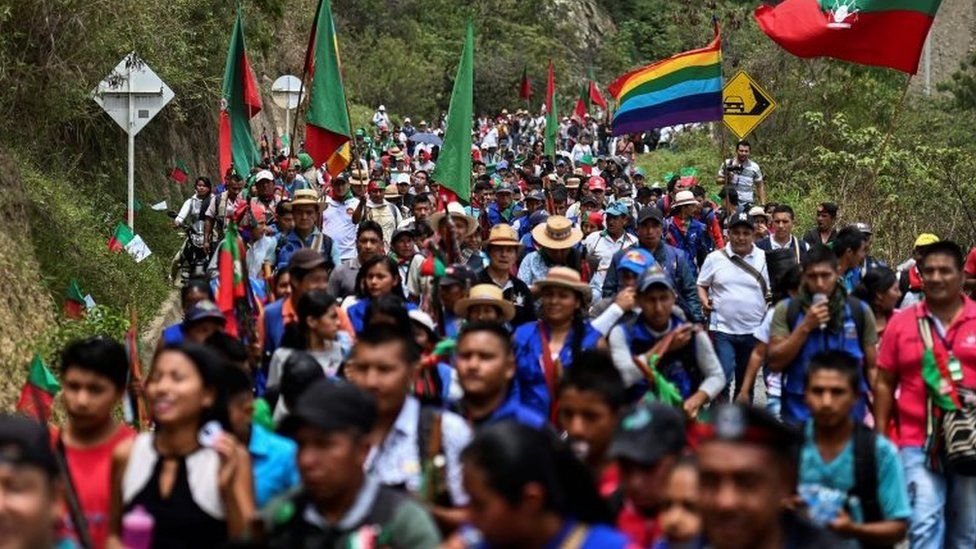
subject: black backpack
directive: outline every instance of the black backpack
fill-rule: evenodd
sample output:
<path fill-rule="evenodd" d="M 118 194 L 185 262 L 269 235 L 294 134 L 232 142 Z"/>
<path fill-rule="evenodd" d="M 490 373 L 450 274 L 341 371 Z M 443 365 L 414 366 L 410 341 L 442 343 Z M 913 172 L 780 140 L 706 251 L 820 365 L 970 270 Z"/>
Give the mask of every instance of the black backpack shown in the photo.
<path fill-rule="evenodd" d="M 861 424 L 856 424 L 853 435 L 854 485 L 848 493 L 848 497 L 856 496 L 860 502 L 864 523 L 883 521 L 884 517 L 878 497 L 879 473 L 877 466 L 876 448 L 878 435 L 872 430 Z M 861 547 L 880 548 L 894 547 L 889 545 L 874 545 L 861 542 Z"/>

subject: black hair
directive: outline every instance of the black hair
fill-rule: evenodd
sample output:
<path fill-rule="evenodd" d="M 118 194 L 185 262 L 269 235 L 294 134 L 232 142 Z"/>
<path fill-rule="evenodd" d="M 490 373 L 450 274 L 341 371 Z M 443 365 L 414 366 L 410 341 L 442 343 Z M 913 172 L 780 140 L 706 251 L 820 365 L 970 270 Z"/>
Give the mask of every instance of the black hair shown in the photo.
<path fill-rule="evenodd" d="M 302 351 L 292 351 L 282 365 L 282 372 L 279 387 L 280 396 L 288 407 L 292 407 L 304 391 L 315 382 L 326 377 L 325 371 L 316 359 L 309 353 Z"/>
<path fill-rule="evenodd" d="M 737 148 L 741 146 L 745 146 L 750 148 L 751 150 L 751 145 L 749 141 L 743 139 L 737 142 L 736 147 Z"/>
<path fill-rule="evenodd" d="M 462 463 L 481 470 L 489 488 L 513 506 L 521 504 L 526 484 L 533 483 L 540 485 L 545 493 L 545 509 L 557 513 L 563 517 L 571 517 L 587 524 L 609 524 L 614 519 L 599 494 L 592 475 L 583 463 L 576 458 L 569 447 L 549 430 L 536 429 L 510 421 L 503 421 L 482 428 L 462 453 Z"/>
<path fill-rule="evenodd" d="M 122 345 L 110 338 L 101 336 L 81 340 L 77 340 L 67 344 L 61 352 L 60 361 L 62 374 L 73 368 L 77 368 L 95 373 L 110 380 L 117 389 L 124 390 L 128 380 L 129 366 L 127 353 Z"/>
<path fill-rule="evenodd" d="M 292 203 L 289 201 L 283 201 L 278 204 L 275 208 L 275 212 L 276 216 L 281 216 L 286 215 L 292 213 Z"/>
<path fill-rule="evenodd" d="M 357 335 L 355 348 L 362 346 L 378 346 L 392 343 L 396 343 L 400 344 L 402 352 L 397 355 L 404 360 L 408 363 L 412 365 L 421 359 L 421 350 L 411 335 L 407 335 L 403 330 L 391 330 L 384 326 L 373 326 L 367 325 L 363 332 Z"/>
<path fill-rule="evenodd" d="M 227 395 L 228 401 L 242 395 L 247 394 L 253 395 L 253 382 L 250 375 L 242 369 L 237 367 L 229 366 L 224 368 L 223 384 Z"/>
<path fill-rule="evenodd" d="M 898 282 L 895 272 L 889 268 L 880 266 L 869 271 L 862 277 L 861 282 L 855 289 L 853 293 L 856 297 L 872 307 L 875 299 L 878 295 L 885 292 Z"/>
<path fill-rule="evenodd" d="M 465 325 L 460 331 L 456 339 L 458 343 L 469 334 L 486 332 L 495 336 L 501 343 L 504 355 L 510 353 L 512 349 L 511 334 L 509 330 L 502 324 L 497 322 L 483 321 L 478 321 L 465 324 Z"/>
<path fill-rule="evenodd" d="M 430 197 L 431 199 L 430 193 L 426 192 L 417 193 L 414 197 L 414 204 L 421 202 L 426 202 L 431 203 Z"/>
<path fill-rule="evenodd" d="M 810 380 L 815 373 L 826 370 L 835 371 L 839 372 L 845 375 L 852 390 L 855 394 L 859 393 L 860 382 L 861 378 L 859 363 L 857 359 L 847 352 L 838 350 L 829 350 L 820 352 L 812 356 L 807 367 L 805 379 L 805 385 L 809 384 Z"/>
<path fill-rule="evenodd" d="M 727 199 L 731 205 L 737 206 L 739 203 L 739 198 L 737 190 L 731 185 L 726 185 L 719 191 L 719 195 L 720 199 Z"/>
<path fill-rule="evenodd" d="M 367 232 L 373 232 L 378 235 L 380 240 L 383 240 L 384 237 L 382 227 L 376 222 L 372 220 L 363 220 L 359 225 L 357 229 L 356 236 L 357 240 L 363 234 Z"/>
<path fill-rule="evenodd" d="M 779 275 L 775 282 L 773 301 L 778 302 L 789 296 L 789 293 L 798 291 L 802 282 L 802 273 L 800 265 L 794 264 Z"/>
<path fill-rule="evenodd" d="M 958 270 L 962 271 L 964 263 L 964 255 L 960 246 L 952 241 L 939 241 L 920 248 L 921 257 L 919 261 L 919 269 L 923 269 L 926 261 L 929 256 L 936 255 L 946 255 L 952 258 Z"/>
<path fill-rule="evenodd" d="M 802 271 L 804 272 L 813 265 L 824 263 L 829 263 L 832 269 L 836 269 L 838 265 L 838 259 L 836 254 L 828 247 L 822 244 L 814 244 L 808 251 L 806 256 L 802 262 Z"/>
<path fill-rule="evenodd" d="M 364 324 L 366 327 L 373 326 L 382 326 L 387 329 L 400 331 L 408 338 L 413 338 L 412 324 L 402 293 L 395 292 L 372 299 L 366 311 Z M 394 323 L 390 325 L 388 321 L 381 323 L 376 321 L 379 316 L 391 317 Z"/>
<path fill-rule="evenodd" d="M 791 220 L 795 219 L 795 213 L 792 207 L 786 204 L 779 204 L 773 209 L 772 214 L 774 215 L 780 213 L 787 213 L 790 217 Z"/>
<path fill-rule="evenodd" d="M 475 185 L 473 190 L 476 192 L 489 191 L 491 187 L 490 183 L 480 178 Z"/>
<path fill-rule="evenodd" d="M 833 246 L 833 251 L 838 258 L 842 256 L 849 250 L 855 251 L 859 250 L 865 241 L 865 235 L 854 226 L 847 226 L 840 230 L 836 235 Z"/>
<path fill-rule="evenodd" d="M 677 184 L 680 180 L 680 177 L 678 175 L 674 175 L 668 181 L 666 185 L 667 191 L 669 193 L 673 192 Z"/>
<path fill-rule="evenodd" d="M 635 196 L 639 199 L 647 197 L 651 197 L 653 193 L 651 188 L 647 187 L 639 187 Z"/>
<path fill-rule="evenodd" d="M 181 288 L 180 293 L 181 304 L 185 302 L 190 293 L 195 290 L 199 291 L 205 294 L 208 300 L 214 301 L 214 296 L 212 288 L 208 280 L 200 277 L 193 277 L 186 280 L 186 281 Z"/>
<path fill-rule="evenodd" d="M 706 192 L 704 188 L 700 185 L 696 185 L 691 188 L 691 191 L 696 198 L 702 198 L 706 196 Z"/>
<path fill-rule="evenodd" d="M 554 203 L 555 202 L 562 202 L 568 200 L 568 192 L 564 186 L 560 186 L 555 188 L 550 191 L 550 195 Z"/>
<path fill-rule="evenodd" d="M 218 331 L 210 335 L 205 342 L 206 345 L 221 355 L 225 360 L 233 365 L 244 364 L 249 364 L 249 357 L 246 346 L 237 338 L 222 331 Z"/>
<path fill-rule="evenodd" d="M 391 293 L 402 296 L 404 295 L 403 285 L 403 281 L 396 261 L 387 255 L 383 254 L 379 254 L 370 258 L 362 264 L 356 276 L 355 287 L 356 296 L 362 299 L 369 297 L 365 282 L 369 270 L 377 265 L 381 264 L 386 266 L 390 273 L 397 281 Z"/>
<path fill-rule="evenodd" d="M 163 354 L 170 352 L 180 353 L 188 359 L 202 380 L 203 388 L 212 390 L 215 396 L 213 404 L 209 407 L 202 410 L 198 427 L 212 420 L 218 421 L 225 430 L 230 430 L 230 424 L 227 415 L 227 392 L 223 384 L 224 374 L 224 369 L 228 367 L 224 359 L 214 350 L 203 345 L 192 343 L 184 343 L 180 344 L 167 345 L 155 355 L 153 362 L 153 368 Z"/>
<path fill-rule="evenodd" d="M 296 265 L 287 269 L 291 277 L 291 282 L 294 284 L 300 282 L 313 271 L 319 269 L 325 269 L 330 271 L 335 267 L 331 257 L 323 256 L 326 262 L 321 265 L 317 266 L 312 269 L 308 269 L 302 268 Z"/>
<path fill-rule="evenodd" d="M 823 209 L 825 213 L 829 214 L 832 218 L 836 218 L 838 213 L 839 208 L 836 203 L 828 202 L 823 202 L 819 204 L 819 208 Z"/>
<path fill-rule="evenodd" d="M 566 370 L 560 384 L 559 392 L 574 388 L 581 391 L 590 391 L 596 393 L 603 399 L 604 403 L 614 411 L 619 410 L 626 402 L 626 389 L 620 374 L 614 365 L 611 356 L 606 351 L 592 350 L 587 350 L 574 357 L 573 367 Z"/>
<path fill-rule="evenodd" d="M 414 227 L 415 239 L 422 240 L 429 237 L 433 234 L 433 230 L 427 220 L 421 220 L 415 222 Z"/>
<path fill-rule="evenodd" d="M 204 176 L 199 176 L 196 178 L 195 185 L 196 183 L 200 183 L 202 182 L 207 188 L 212 190 L 213 186 L 211 181 L 208 177 Z"/>

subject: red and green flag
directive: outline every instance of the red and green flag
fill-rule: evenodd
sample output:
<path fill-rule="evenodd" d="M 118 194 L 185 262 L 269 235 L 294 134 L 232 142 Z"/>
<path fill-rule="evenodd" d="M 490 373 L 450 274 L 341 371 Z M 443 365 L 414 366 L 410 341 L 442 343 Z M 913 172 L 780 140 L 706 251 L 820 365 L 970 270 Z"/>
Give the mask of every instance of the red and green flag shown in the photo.
<path fill-rule="evenodd" d="M 608 104 L 606 100 L 603 96 L 598 87 L 595 80 L 592 68 L 589 73 L 589 99 L 591 103 L 599 106 L 605 110 L 608 108 Z"/>
<path fill-rule="evenodd" d="M 556 138 L 558 134 L 558 119 L 556 111 L 555 83 L 554 78 L 554 65 L 550 58 L 547 75 L 546 108 L 547 116 L 544 137 L 544 154 L 548 156 L 554 157 L 556 150 Z"/>
<path fill-rule="evenodd" d="M 110 251 L 118 252 L 124 250 L 138 263 L 142 262 L 146 258 L 151 255 L 151 251 L 141 237 L 133 232 L 126 223 L 120 222 L 116 227 L 113 235 L 108 242 L 107 246 Z"/>
<path fill-rule="evenodd" d="M 181 160 L 178 160 L 175 166 L 170 170 L 168 178 L 180 184 L 185 184 L 189 175 L 189 170 L 185 163 Z"/>
<path fill-rule="evenodd" d="M 246 54 L 243 22 L 240 8 L 231 35 L 225 67 L 219 124 L 219 150 L 220 172 L 223 177 L 232 167 L 240 174 L 249 174 L 252 167 L 260 162 L 260 155 L 252 134 L 250 121 L 262 108 L 258 85 Z"/>
<path fill-rule="evenodd" d="M 241 324 L 247 313 L 247 276 L 244 267 L 244 251 L 242 242 L 238 235 L 237 225 L 232 222 L 228 226 L 219 253 L 218 261 L 219 275 L 219 284 L 216 297 L 216 305 L 224 315 L 226 319 L 226 333 L 235 337 L 240 337 L 241 329 Z"/>
<path fill-rule="evenodd" d="M 474 57 L 474 23 L 469 20 L 466 29 L 464 43 L 451 97 L 444 140 L 436 166 L 431 177 L 435 181 L 455 194 L 459 200 L 468 203 L 471 197 L 472 149 Z"/>
<path fill-rule="evenodd" d="M 917 72 L 920 57 L 925 41 L 941 0 L 786 0 L 775 6 L 764 5 L 756 8 L 755 17 L 761 29 L 774 41 L 790 53 L 802 58 L 829 57 L 865 65 L 888 67 L 910 74 Z"/>
<path fill-rule="evenodd" d="M 336 176 L 348 166 L 351 160 L 350 140 L 352 133 L 342 78 L 337 38 L 329 0 L 320 0 L 313 23 L 306 54 L 304 71 L 311 79 L 306 131 L 306 150 L 312 157 L 316 166 L 326 164 L 329 174 Z"/>
<path fill-rule="evenodd" d="M 80 288 L 76 280 L 72 279 L 69 284 L 63 306 L 64 315 L 68 318 L 73 319 L 79 319 L 83 317 L 87 309 L 85 297 Z"/>
<path fill-rule="evenodd" d="M 590 102 L 588 85 L 583 83 L 580 87 L 580 92 L 574 108 L 574 112 L 573 116 L 581 121 L 583 120 L 589 109 Z"/>
<path fill-rule="evenodd" d="M 531 82 L 528 75 L 527 66 L 523 68 L 523 73 L 520 85 L 519 92 L 519 97 L 526 101 L 530 101 L 533 91 L 532 92 Z"/>
<path fill-rule="evenodd" d="M 27 381 L 23 387 L 16 407 L 17 411 L 27 414 L 43 422 L 47 422 L 50 416 L 54 398 L 61 388 L 57 379 L 39 356 L 35 355 L 32 360 Z"/>

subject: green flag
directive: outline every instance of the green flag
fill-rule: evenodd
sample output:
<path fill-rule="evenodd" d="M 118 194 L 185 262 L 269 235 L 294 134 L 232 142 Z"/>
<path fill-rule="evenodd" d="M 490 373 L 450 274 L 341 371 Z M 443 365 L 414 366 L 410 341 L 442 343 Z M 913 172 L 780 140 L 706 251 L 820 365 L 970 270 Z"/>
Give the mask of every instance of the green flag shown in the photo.
<path fill-rule="evenodd" d="M 553 93 L 552 107 L 547 114 L 547 119 L 545 129 L 544 154 L 548 156 L 554 157 L 556 150 L 556 142 L 559 128 L 558 123 L 557 109 L 556 105 L 557 101 L 556 94 Z"/>
<path fill-rule="evenodd" d="M 223 178 L 231 167 L 235 168 L 239 174 L 246 174 L 261 160 L 251 132 L 250 121 L 262 108 L 258 84 L 246 54 L 243 24 L 240 8 L 232 31 L 225 67 L 219 122 L 219 149 L 220 177 Z"/>
<path fill-rule="evenodd" d="M 454 192 L 463 203 L 470 202 L 472 160 L 471 154 L 473 121 L 473 70 L 474 30 L 473 21 L 468 21 L 465 40 L 449 107 L 445 137 L 436 166 L 431 178 L 444 187 Z"/>

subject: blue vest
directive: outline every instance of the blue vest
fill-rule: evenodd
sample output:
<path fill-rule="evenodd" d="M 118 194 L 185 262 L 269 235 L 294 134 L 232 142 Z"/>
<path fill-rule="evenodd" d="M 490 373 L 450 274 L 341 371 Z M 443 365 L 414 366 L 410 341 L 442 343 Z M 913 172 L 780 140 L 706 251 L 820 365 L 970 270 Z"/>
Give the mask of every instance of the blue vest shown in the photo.
<path fill-rule="evenodd" d="M 657 369 L 678 389 L 684 399 L 688 398 L 697 391 L 703 380 L 698 366 L 694 338 L 684 348 L 668 353 L 660 358 Z M 634 321 L 622 325 L 632 355 L 640 355 L 646 353 L 657 344 L 660 338 L 653 334 L 646 324 L 641 318 L 637 317 Z M 687 323 L 676 315 L 671 314 L 670 325 L 672 329 Z M 640 388 L 640 396 L 649 389 L 647 380 L 643 380 L 635 386 Z"/>
<path fill-rule="evenodd" d="M 542 359 L 543 351 L 538 322 L 529 322 L 516 329 L 513 335 L 513 344 L 516 362 L 516 374 L 515 383 L 520 399 L 525 406 L 548 418 L 553 396 L 549 394 L 545 378 Z M 577 334 L 572 329 L 558 357 L 563 369 L 571 367 L 574 358 L 572 351 Z M 580 350 L 594 349 L 601 336 L 594 328 L 587 320 L 584 324 L 584 332 Z"/>
<path fill-rule="evenodd" d="M 782 417 L 786 423 L 801 423 L 810 419 L 810 412 L 805 402 L 804 395 L 807 368 L 811 358 L 818 353 L 829 350 L 842 351 L 848 353 L 858 361 L 859 367 L 863 369 L 864 355 L 856 323 L 852 314 L 850 302 L 844 305 L 844 318 L 843 329 L 841 333 L 818 329 L 810 333 L 797 355 L 783 372 Z M 855 419 L 863 418 L 864 409 L 862 403 L 855 408 Z M 794 324 L 788 328 L 792 330 L 803 321 L 805 313 L 801 310 Z M 866 380 L 862 373 L 860 383 L 862 393 L 866 395 L 868 388 Z M 862 302 L 861 307 L 868 307 Z"/>

